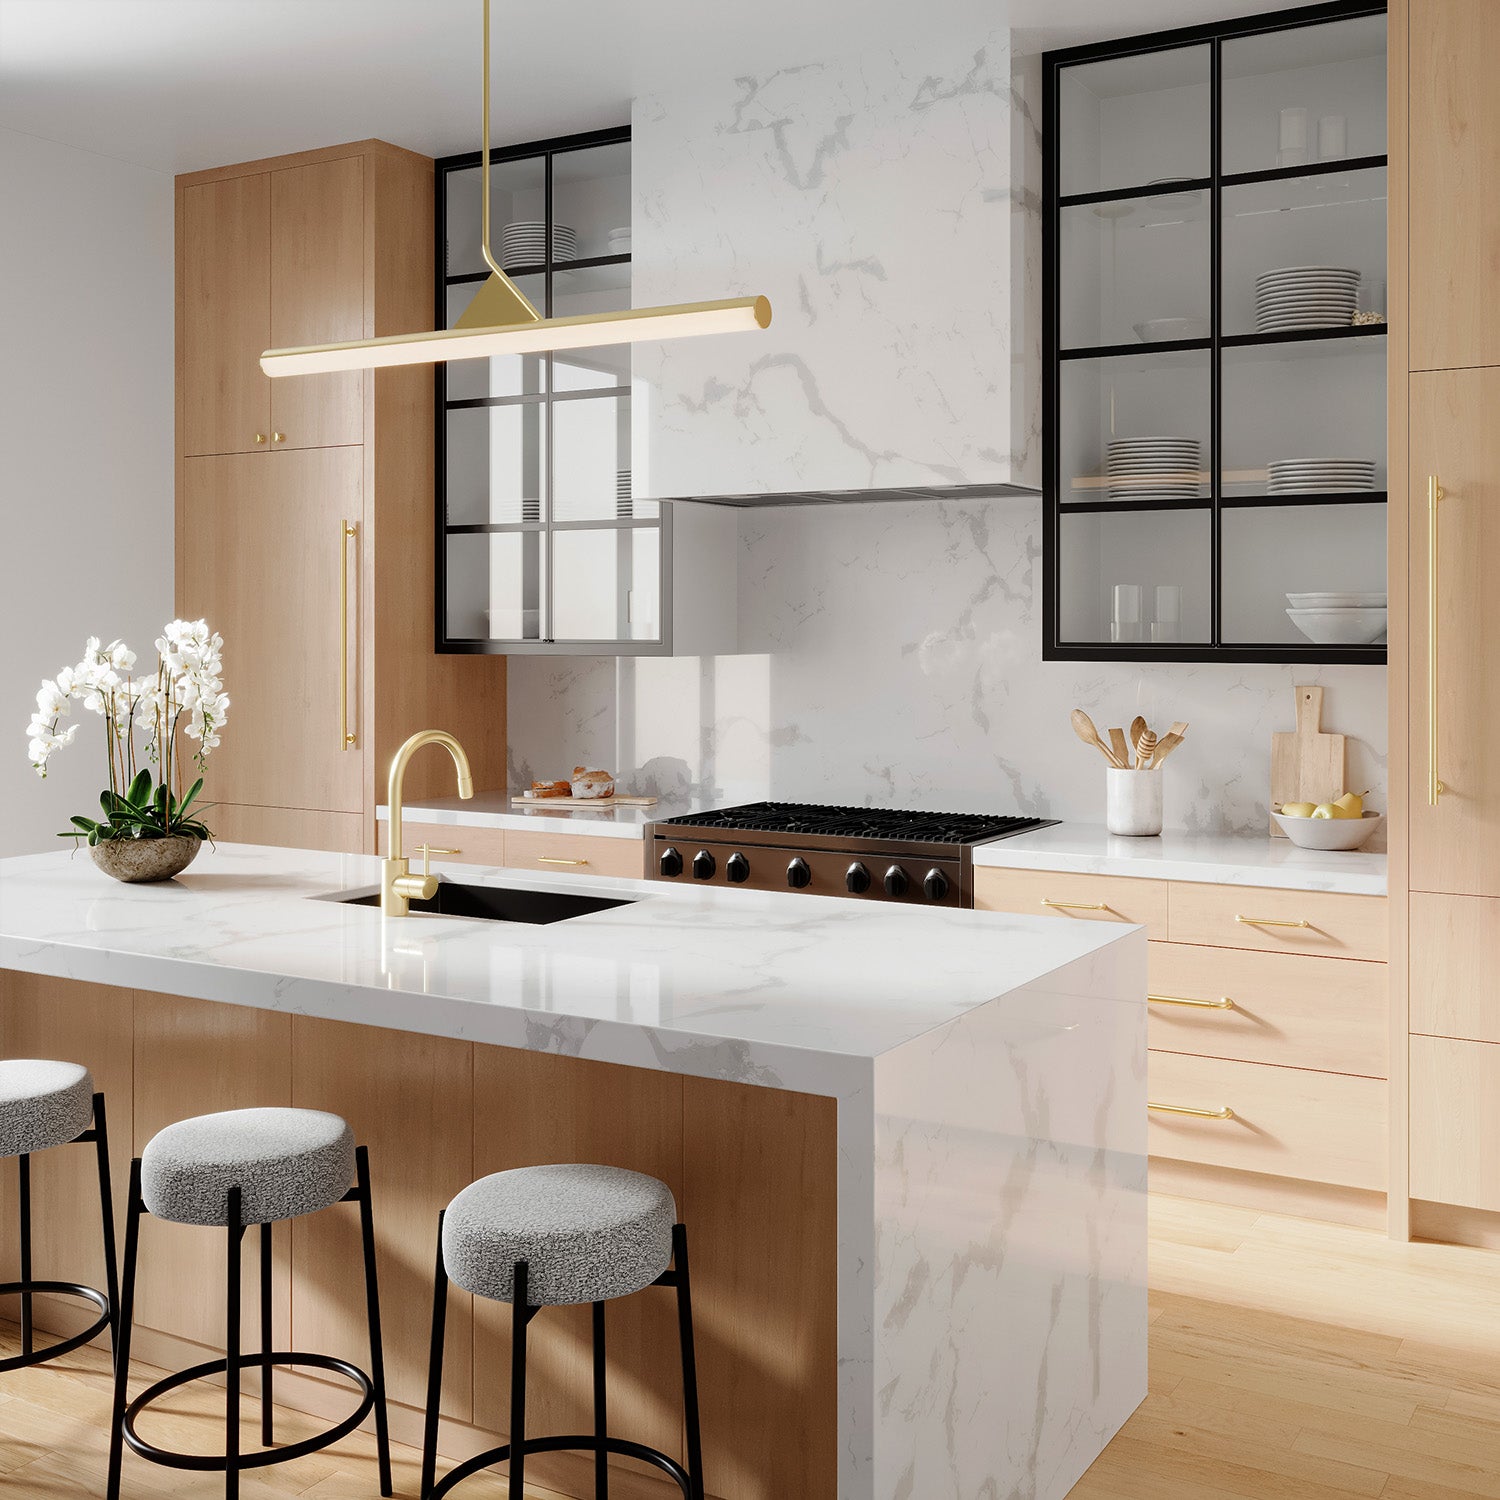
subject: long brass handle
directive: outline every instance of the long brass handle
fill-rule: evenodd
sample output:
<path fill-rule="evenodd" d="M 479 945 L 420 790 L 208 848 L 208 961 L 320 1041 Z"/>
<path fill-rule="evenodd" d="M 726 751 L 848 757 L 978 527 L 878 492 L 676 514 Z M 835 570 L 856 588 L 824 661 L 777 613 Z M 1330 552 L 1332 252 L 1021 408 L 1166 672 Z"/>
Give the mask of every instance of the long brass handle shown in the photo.
<path fill-rule="evenodd" d="M 1171 1105 L 1157 1102 L 1148 1102 L 1147 1108 L 1150 1111 L 1197 1118 L 1221 1120 L 1231 1120 L 1235 1118 L 1233 1110 L 1227 1106 L 1222 1106 L 1216 1109 Z"/>
<path fill-rule="evenodd" d="M 1060 910 L 1106 911 L 1110 909 L 1106 903 L 1091 903 L 1056 901 L 1046 898 L 1041 898 L 1041 904 L 1045 907 Z"/>
<path fill-rule="evenodd" d="M 356 744 L 356 736 L 349 726 L 348 692 L 349 612 L 349 541 L 357 536 L 358 524 L 340 518 L 340 639 L 339 656 L 340 750 L 347 750 Z"/>
<path fill-rule="evenodd" d="M 1439 659 L 1438 582 L 1439 504 L 1446 497 L 1437 475 L 1428 475 L 1428 707 L 1429 711 L 1428 740 L 1428 803 L 1435 808 L 1445 788 L 1438 774 L 1438 693 Z"/>
<path fill-rule="evenodd" d="M 1214 999 L 1181 997 L 1164 995 L 1148 994 L 1148 1003 L 1226 1011 L 1235 1009 L 1235 1003 L 1232 998 L 1226 996 Z"/>
<path fill-rule="evenodd" d="M 590 862 L 586 859 L 573 859 L 543 856 L 537 856 L 538 862 L 555 865 L 568 866 L 586 866 Z"/>
<path fill-rule="evenodd" d="M 1300 929 L 1309 929 L 1312 924 L 1304 919 L 1291 920 L 1285 919 L 1273 919 L 1261 918 L 1236 914 L 1235 919 L 1236 923 L 1243 925 Z"/>
<path fill-rule="evenodd" d="M 416 852 L 420 852 L 423 857 L 423 876 L 425 877 L 430 874 L 430 860 L 433 855 L 457 855 L 461 853 L 461 849 L 437 847 L 424 842 L 418 846 Z"/>

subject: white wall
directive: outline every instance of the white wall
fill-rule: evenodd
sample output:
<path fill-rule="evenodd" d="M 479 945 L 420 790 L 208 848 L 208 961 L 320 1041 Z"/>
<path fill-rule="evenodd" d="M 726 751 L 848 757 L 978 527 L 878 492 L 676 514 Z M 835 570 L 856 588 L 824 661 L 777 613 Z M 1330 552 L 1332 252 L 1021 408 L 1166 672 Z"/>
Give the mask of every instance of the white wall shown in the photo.
<path fill-rule="evenodd" d="M 0 599 L 0 855 L 60 847 L 54 836 L 72 813 L 92 811 L 105 776 L 102 721 L 90 715 L 75 744 L 55 754 L 47 781 L 40 781 L 27 762 L 25 730 L 39 681 L 79 659 L 86 636 L 123 637 L 144 657 L 173 608 L 173 188 L 172 177 L 0 128 L 0 458 L 0 536 L 4 579 Z"/>

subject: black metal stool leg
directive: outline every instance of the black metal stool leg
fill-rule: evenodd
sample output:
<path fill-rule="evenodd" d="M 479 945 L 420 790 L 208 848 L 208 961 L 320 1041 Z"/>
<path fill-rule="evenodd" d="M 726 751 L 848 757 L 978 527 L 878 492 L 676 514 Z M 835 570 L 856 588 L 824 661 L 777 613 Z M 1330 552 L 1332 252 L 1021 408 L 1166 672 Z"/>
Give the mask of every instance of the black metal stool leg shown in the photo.
<path fill-rule="evenodd" d="M 273 1445 L 274 1412 L 273 1367 L 269 1357 L 273 1350 L 273 1300 L 272 1281 L 273 1259 L 273 1224 L 268 1221 L 260 1225 L 260 1273 L 259 1296 L 261 1352 L 268 1357 L 262 1363 L 262 1392 L 261 1429 L 263 1446 L 268 1448 Z"/>
<path fill-rule="evenodd" d="M 356 1151 L 357 1187 L 359 1196 L 370 1346 L 370 1372 L 373 1389 L 381 1496 L 389 1497 L 393 1492 L 390 1453 L 376 1254 L 367 1147 L 359 1146 Z"/>
<path fill-rule="evenodd" d="M 676 1276 L 680 1339 L 682 1355 L 688 1470 L 694 1500 L 705 1500 L 699 1406 L 692 1316 L 689 1265 L 685 1225 L 677 1224 L 673 1231 L 673 1253 Z"/>
<path fill-rule="evenodd" d="M 20 1277 L 23 1287 L 29 1286 L 32 1276 L 31 1200 L 30 1189 L 30 1157 L 26 1153 L 18 1157 L 19 1185 Z M 33 1312 L 32 1293 L 24 1289 L 21 1293 L 21 1334 L 22 1354 L 29 1357 L 34 1351 Z"/>
<path fill-rule="evenodd" d="M 438 1225 L 428 1389 L 424 1428 L 423 1459 L 419 1500 L 427 1500 L 435 1482 L 435 1473 L 443 1367 L 448 1283 L 442 1243 L 445 1212 L 439 1214 Z"/>
<path fill-rule="evenodd" d="M 593 1346 L 593 1391 L 596 1446 L 595 1453 L 595 1480 L 596 1500 L 608 1500 L 608 1453 L 605 1444 L 607 1437 L 607 1377 L 605 1303 L 596 1301 L 592 1304 Z"/>
<path fill-rule="evenodd" d="M 105 1264 L 105 1285 L 110 1307 L 110 1328 L 112 1353 L 118 1355 L 119 1285 L 105 1099 L 103 1093 L 95 1093 L 93 1103 L 95 1124 L 94 1128 L 100 1199 L 102 1239 Z"/>
<path fill-rule="evenodd" d="M 132 1161 L 128 1193 L 126 1237 L 119 1303 L 116 1316 L 115 1365 L 107 1491 L 107 1500 L 119 1500 L 124 1436 L 125 1413 L 128 1401 L 128 1379 L 141 1202 L 140 1195 L 141 1161 L 137 1158 Z"/>
<path fill-rule="evenodd" d="M 516 1262 L 513 1275 L 512 1367 L 509 1478 L 509 1500 L 525 1500 L 524 1483 L 527 1329 L 529 1318 L 527 1292 L 527 1262 Z"/>
<path fill-rule="evenodd" d="M 226 1371 L 226 1445 L 225 1500 L 237 1500 L 239 1492 L 240 1454 L 239 1429 L 240 1410 L 241 1320 L 241 1254 L 243 1237 L 241 1189 L 237 1183 L 229 1188 L 227 1200 L 227 1262 Z"/>

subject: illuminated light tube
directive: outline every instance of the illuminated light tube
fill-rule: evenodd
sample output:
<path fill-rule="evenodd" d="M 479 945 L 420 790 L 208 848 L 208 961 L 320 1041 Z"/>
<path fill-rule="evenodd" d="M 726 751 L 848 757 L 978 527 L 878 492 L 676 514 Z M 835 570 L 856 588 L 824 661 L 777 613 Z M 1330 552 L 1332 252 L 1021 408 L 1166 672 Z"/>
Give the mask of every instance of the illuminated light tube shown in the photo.
<path fill-rule="evenodd" d="M 769 327 L 772 314 L 768 298 L 754 297 L 586 314 L 483 329 L 456 329 L 387 336 L 375 339 L 265 351 L 260 362 L 265 375 L 275 377 L 447 362 L 457 360 L 546 352 L 760 330 Z"/>

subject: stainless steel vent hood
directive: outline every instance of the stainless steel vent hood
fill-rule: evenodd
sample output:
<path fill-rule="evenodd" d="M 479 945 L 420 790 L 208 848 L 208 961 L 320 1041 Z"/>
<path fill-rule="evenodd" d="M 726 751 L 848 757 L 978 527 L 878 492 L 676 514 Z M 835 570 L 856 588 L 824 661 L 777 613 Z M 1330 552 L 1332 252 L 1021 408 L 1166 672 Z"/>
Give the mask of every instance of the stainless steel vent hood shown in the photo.
<path fill-rule="evenodd" d="M 701 81 L 637 100 L 633 114 L 633 301 L 641 305 L 693 299 L 704 287 L 765 289 L 776 311 L 771 328 L 752 341 L 716 338 L 636 348 L 632 426 L 636 497 L 709 500 L 740 506 L 953 498 L 1039 490 L 1040 324 L 1040 149 L 1030 65 L 1014 60 L 1008 33 L 997 33 L 788 67 L 761 76 Z"/>

